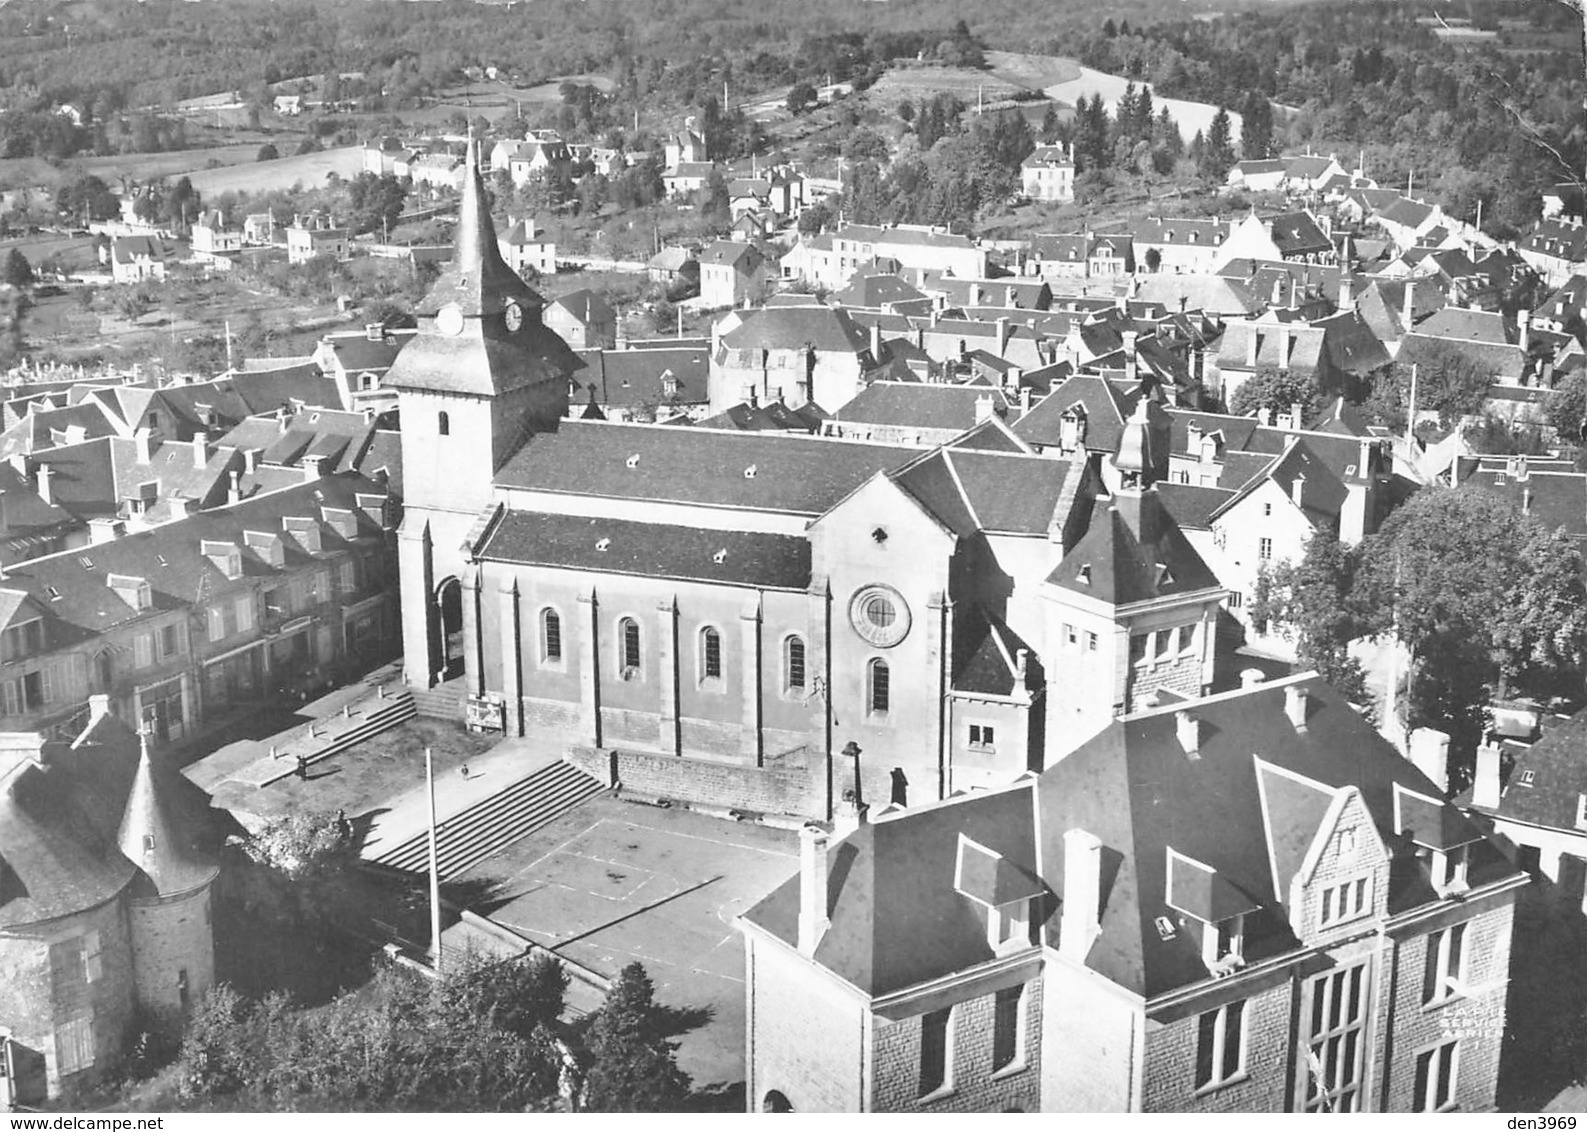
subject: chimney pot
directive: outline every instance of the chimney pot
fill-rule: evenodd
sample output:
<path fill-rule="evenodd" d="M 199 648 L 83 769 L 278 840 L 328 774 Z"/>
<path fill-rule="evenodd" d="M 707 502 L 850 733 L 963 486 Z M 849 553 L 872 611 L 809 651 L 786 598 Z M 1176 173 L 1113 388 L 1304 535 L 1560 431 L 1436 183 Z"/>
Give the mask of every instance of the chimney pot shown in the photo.
<path fill-rule="evenodd" d="M 152 447 L 151 430 L 147 427 L 139 427 L 134 434 L 134 438 L 136 449 L 136 462 L 141 465 L 148 465 L 152 458 Z"/>
<path fill-rule="evenodd" d="M 1202 721 L 1187 709 L 1175 712 L 1176 736 L 1183 750 L 1190 759 L 1195 760 L 1200 759 L 1200 746 L 1202 735 Z"/>
<path fill-rule="evenodd" d="M 1501 800 L 1500 779 L 1501 749 L 1495 744 L 1486 742 L 1478 748 L 1476 770 L 1473 788 L 1472 803 L 1476 808 L 1497 809 Z"/>
<path fill-rule="evenodd" d="M 41 462 L 37 470 L 38 484 L 38 490 L 40 497 L 45 504 L 53 504 L 51 481 L 52 471 L 50 465 Z"/>
<path fill-rule="evenodd" d="M 201 470 L 206 466 L 207 460 L 208 433 L 204 431 L 196 431 L 192 439 L 192 450 L 195 469 Z"/>

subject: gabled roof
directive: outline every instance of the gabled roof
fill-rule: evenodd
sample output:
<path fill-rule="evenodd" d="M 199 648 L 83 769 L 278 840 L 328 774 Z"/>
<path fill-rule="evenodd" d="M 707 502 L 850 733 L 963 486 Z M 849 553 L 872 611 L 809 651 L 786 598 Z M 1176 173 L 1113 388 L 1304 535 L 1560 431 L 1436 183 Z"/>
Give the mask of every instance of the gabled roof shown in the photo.
<path fill-rule="evenodd" d="M 834 412 L 833 419 L 838 421 L 905 428 L 967 430 L 978 421 L 979 405 L 990 398 L 993 413 L 1004 417 L 1012 410 L 1002 391 L 981 386 L 930 384 L 915 382 L 876 381 L 863 388 L 852 400 Z"/>
<path fill-rule="evenodd" d="M 1070 516 L 1056 513 L 1065 498 L 1071 470 L 1068 462 L 1033 456 L 943 446 L 921 456 L 907 466 L 890 473 L 890 479 L 962 538 L 979 531 L 991 534 L 1046 536 L 1056 527 L 1061 529 Z"/>
<path fill-rule="evenodd" d="M 753 432 L 798 432 L 810 434 L 819 430 L 823 421 L 829 416 L 813 402 L 792 410 L 779 400 L 762 406 L 743 403 L 732 406 L 718 414 L 698 422 L 697 427 L 705 429 L 720 429 Z"/>
<path fill-rule="evenodd" d="M 1042 686 L 1042 667 L 1036 651 L 1003 622 L 978 603 L 969 607 L 955 628 L 952 687 L 955 691 L 1008 697 L 1017 693 L 1033 691 Z M 1025 653 L 1025 671 L 1020 671 L 1020 655 Z"/>
<path fill-rule="evenodd" d="M 731 349 L 793 349 L 812 348 L 820 352 L 858 354 L 869 350 L 869 336 L 845 310 L 817 304 L 813 300 L 807 305 L 762 307 L 741 312 L 739 324 L 721 336 L 722 346 Z"/>
<path fill-rule="evenodd" d="M 579 354 L 585 365 L 578 378 L 586 386 L 594 389 L 599 404 L 611 406 L 682 404 L 698 404 L 708 401 L 709 351 L 707 347 L 686 347 L 677 349 L 614 350 L 589 350 Z M 667 385 L 669 376 L 675 383 L 674 392 L 669 395 Z"/>
<path fill-rule="evenodd" d="M 749 273 L 764 263 L 764 258 L 752 244 L 738 241 L 718 240 L 702 249 L 698 258 L 701 265 L 721 265 L 729 267 L 741 274 Z"/>
<path fill-rule="evenodd" d="M 1264 483 L 1272 482 L 1293 500 L 1299 488 L 1300 508 L 1312 522 L 1337 523 L 1347 496 L 1347 489 L 1330 467 L 1315 455 L 1305 440 L 1297 436 L 1289 440 L 1284 451 L 1259 474 L 1246 482 L 1212 517 L 1214 521 L 1226 514 Z"/>
<path fill-rule="evenodd" d="M 552 301 L 551 305 L 565 310 L 578 321 L 588 326 L 616 322 L 616 314 L 603 297 L 588 289 L 580 289 L 564 295 Z"/>
<path fill-rule="evenodd" d="M 1449 339 L 1498 345 L 1513 344 L 1515 336 L 1502 313 L 1494 311 L 1473 310 L 1460 307 L 1445 307 L 1417 326 L 1417 332 L 1426 337 Z"/>
<path fill-rule="evenodd" d="M 1333 251 L 1332 241 L 1307 211 L 1295 211 L 1264 218 L 1264 222 L 1274 243 L 1283 255 L 1297 255 L 1323 251 Z"/>
<path fill-rule="evenodd" d="M 1392 202 L 1379 210 L 1374 218 L 1384 222 L 1417 229 L 1433 215 L 1434 208 L 1422 202 L 1403 197 L 1398 197 Z"/>
<path fill-rule="evenodd" d="M 562 420 L 556 432 L 536 434 L 497 472 L 496 484 L 562 494 L 604 496 L 638 500 L 688 502 L 700 505 L 819 516 L 879 471 L 895 468 L 917 457 L 918 451 L 904 448 L 767 432 L 726 432 L 717 430 Z"/>
<path fill-rule="evenodd" d="M 1076 374 L 1052 390 L 1049 395 L 1011 426 L 1014 433 L 1028 443 L 1045 447 L 1057 447 L 1061 442 L 1064 416 L 1074 411 L 1083 412 L 1086 424 L 1084 442 L 1086 448 L 1093 451 L 1116 452 L 1125 424 L 1143 393 L 1140 385 L 1126 392 L 1110 381 L 1098 375 Z"/>
<path fill-rule="evenodd" d="M 507 510 L 474 553 L 478 559 L 587 571 L 802 591 L 810 584 L 811 550 L 808 539 L 798 536 L 699 529 L 679 525 Z"/>
<path fill-rule="evenodd" d="M 918 301 L 926 297 L 920 291 L 906 281 L 893 274 L 876 273 L 862 274 L 856 273 L 843 289 L 830 295 L 828 301 L 848 307 L 877 308 L 893 303 Z"/>
<path fill-rule="evenodd" d="M 1502 816 L 1533 825 L 1587 835 L 1577 823 L 1581 796 L 1587 793 L 1587 708 L 1566 719 L 1548 722 L 1540 739 L 1530 747 L 1518 751 L 1503 792 L 1497 812 Z"/>

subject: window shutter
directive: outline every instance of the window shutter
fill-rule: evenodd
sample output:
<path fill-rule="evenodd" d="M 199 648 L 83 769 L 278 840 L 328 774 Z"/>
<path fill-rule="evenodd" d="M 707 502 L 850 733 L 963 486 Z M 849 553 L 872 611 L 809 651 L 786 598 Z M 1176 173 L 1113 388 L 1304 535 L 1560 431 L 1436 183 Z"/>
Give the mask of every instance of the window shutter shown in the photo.
<path fill-rule="evenodd" d="M 251 630 L 254 625 L 254 609 L 252 596 L 245 596 L 237 599 L 236 606 L 236 614 L 238 632 Z"/>
<path fill-rule="evenodd" d="M 211 607 L 208 612 L 208 633 L 210 641 L 218 641 L 224 639 L 226 635 L 224 621 L 224 616 L 220 607 Z"/>
<path fill-rule="evenodd" d="M 5 712 L 9 715 L 18 713 L 17 690 L 17 681 L 7 681 L 3 684 Z"/>
<path fill-rule="evenodd" d="M 135 667 L 140 668 L 149 667 L 153 662 L 153 639 L 150 633 L 137 634 L 134 641 Z"/>
<path fill-rule="evenodd" d="M 40 669 L 40 686 L 42 702 L 47 703 L 52 700 L 53 670 L 53 666 L 45 666 Z"/>

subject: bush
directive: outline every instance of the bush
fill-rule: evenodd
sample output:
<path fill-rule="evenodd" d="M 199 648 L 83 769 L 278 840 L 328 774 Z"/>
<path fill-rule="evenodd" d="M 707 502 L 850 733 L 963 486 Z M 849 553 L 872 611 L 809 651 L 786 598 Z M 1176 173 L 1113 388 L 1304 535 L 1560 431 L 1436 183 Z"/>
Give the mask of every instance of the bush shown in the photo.
<path fill-rule="evenodd" d="M 274 145 L 267 143 L 259 148 L 256 155 L 256 162 L 263 162 L 277 160 L 279 157 L 279 153 Z"/>

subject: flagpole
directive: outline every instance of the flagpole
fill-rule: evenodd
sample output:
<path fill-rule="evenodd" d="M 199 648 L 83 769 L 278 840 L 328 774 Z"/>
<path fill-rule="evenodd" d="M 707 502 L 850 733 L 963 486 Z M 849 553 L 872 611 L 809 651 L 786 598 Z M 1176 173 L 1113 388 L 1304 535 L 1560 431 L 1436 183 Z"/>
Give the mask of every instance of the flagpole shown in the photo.
<path fill-rule="evenodd" d="M 428 828 L 428 844 L 430 883 L 431 948 L 435 972 L 440 973 L 442 952 L 437 853 L 437 829 L 432 749 L 426 746 L 425 753 L 429 823 Z"/>

